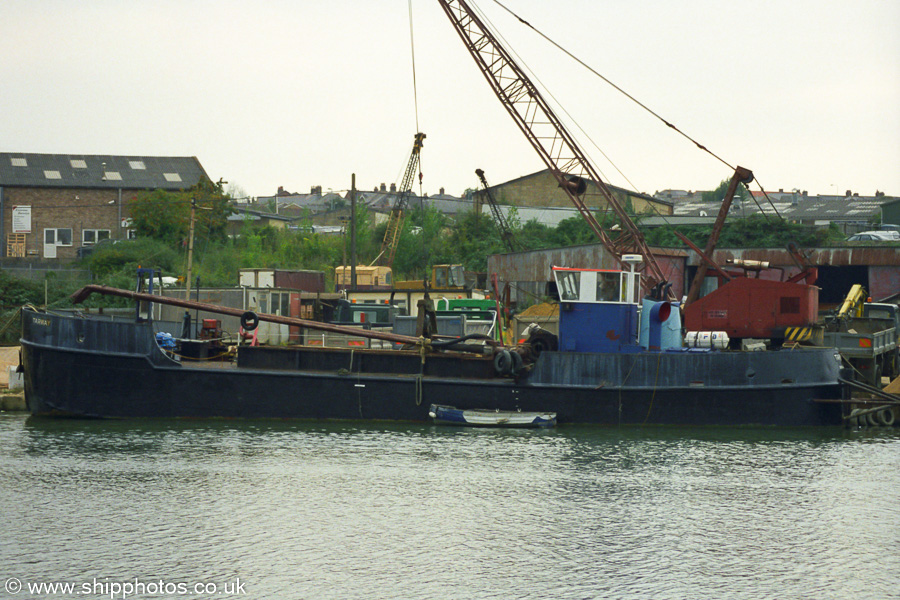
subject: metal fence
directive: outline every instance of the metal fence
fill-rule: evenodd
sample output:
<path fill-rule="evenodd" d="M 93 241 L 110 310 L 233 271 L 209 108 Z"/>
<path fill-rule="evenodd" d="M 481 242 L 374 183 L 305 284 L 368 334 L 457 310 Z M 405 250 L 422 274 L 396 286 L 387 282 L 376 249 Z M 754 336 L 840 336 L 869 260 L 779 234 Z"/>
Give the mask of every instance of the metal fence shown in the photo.
<path fill-rule="evenodd" d="M 49 279 L 62 283 L 87 284 L 92 282 L 92 274 L 90 270 L 84 269 L 65 269 L 46 267 L 25 266 L 21 267 L 3 266 L 0 268 L 8 274 L 17 278 L 26 280 L 42 282 Z"/>

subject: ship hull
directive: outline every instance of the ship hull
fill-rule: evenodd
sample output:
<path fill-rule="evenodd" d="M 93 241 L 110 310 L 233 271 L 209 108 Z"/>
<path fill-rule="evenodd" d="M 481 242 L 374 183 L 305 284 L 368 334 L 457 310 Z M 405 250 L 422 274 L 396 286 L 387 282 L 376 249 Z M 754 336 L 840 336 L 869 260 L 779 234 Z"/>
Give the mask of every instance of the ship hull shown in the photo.
<path fill-rule="evenodd" d="M 94 320 L 23 311 L 22 347 L 26 401 L 32 414 L 103 418 L 241 418 L 388 420 L 427 421 L 430 404 L 442 404 L 464 409 L 557 412 L 558 423 L 810 426 L 841 424 L 841 404 L 820 401 L 840 398 L 838 363 L 829 351 L 733 353 L 724 352 L 608 354 L 544 352 L 532 368 L 515 379 L 495 375 L 491 358 L 452 354 L 422 357 L 414 352 L 300 348 L 241 348 L 236 365 L 217 363 L 202 365 L 174 361 L 156 346 L 152 324 Z"/>

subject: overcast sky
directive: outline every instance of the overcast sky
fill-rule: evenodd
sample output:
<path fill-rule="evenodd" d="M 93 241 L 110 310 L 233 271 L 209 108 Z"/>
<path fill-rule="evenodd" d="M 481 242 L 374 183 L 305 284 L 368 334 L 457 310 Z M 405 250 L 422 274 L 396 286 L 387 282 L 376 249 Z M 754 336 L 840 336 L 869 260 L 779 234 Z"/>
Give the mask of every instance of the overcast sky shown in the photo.
<path fill-rule="evenodd" d="M 166 156 L 196 156 L 213 179 L 222 178 L 251 196 L 272 195 L 278 187 L 307 193 L 312 185 L 344 191 L 355 172 L 359 189 L 400 181 L 417 128 L 428 135 L 421 156 L 423 192 L 459 194 L 479 183 L 473 171 L 481 167 L 493 185 L 545 168 L 491 91 L 436 0 L 411 0 L 418 102 L 414 101 L 408 0 L 155 1 L 123 0 L 2 0 L 0 10 L 0 150 L 8 152 Z M 707 0 L 502 0 L 507 7 L 728 162 L 750 168 L 766 190 L 799 188 L 813 194 L 854 193 L 900 195 L 900 3 L 896 0 L 784 0 L 727 2 Z M 732 175 L 726 166 L 696 148 L 518 22 L 492 0 L 476 0 L 476 4 L 567 113 L 577 138 L 602 174 L 614 185 L 649 193 L 664 189 L 711 189 Z"/>

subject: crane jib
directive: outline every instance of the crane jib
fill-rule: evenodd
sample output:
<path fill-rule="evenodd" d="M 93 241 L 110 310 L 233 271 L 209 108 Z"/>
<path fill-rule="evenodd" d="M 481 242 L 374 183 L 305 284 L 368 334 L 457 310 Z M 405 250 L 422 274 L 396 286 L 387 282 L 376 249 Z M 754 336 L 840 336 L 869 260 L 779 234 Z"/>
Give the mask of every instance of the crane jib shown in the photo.
<path fill-rule="evenodd" d="M 641 254 L 644 258 L 643 278 L 645 287 L 651 288 L 666 280 L 659 264 L 647 245 L 639 229 L 602 179 L 570 134 L 534 85 L 508 52 L 464 0 L 438 0 L 441 6 L 492 89 L 515 122 L 557 180 L 559 185 L 611 255 L 620 261 L 624 254 Z M 597 221 L 583 199 L 590 194 L 598 194 L 621 222 L 622 232 L 614 240 Z"/>

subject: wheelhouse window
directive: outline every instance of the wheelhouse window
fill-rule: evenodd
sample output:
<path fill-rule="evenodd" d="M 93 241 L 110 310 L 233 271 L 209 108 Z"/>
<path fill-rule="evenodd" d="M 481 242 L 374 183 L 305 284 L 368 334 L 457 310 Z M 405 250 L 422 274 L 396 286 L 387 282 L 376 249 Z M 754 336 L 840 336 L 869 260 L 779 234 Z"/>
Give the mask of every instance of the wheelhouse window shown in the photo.
<path fill-rule="evenodd" d="M 99 242 L 110 238 L 110 230 L 106 229 L 84 229 L 82 232 L 82 245 L 84 246 L 93 245 Z"/>
<path fill-rule="evenodd" d="M 580 282 L 581 271 L 568 271 L 566 272 L 559 272 L 557 275 L 560 299 L 566 301 L 575 301 L 579 300 Z"/>
<path fill-rule="evenodd" d="M 602 272 L 598 273 L 597 282 L 596 300 L 600 302 L 620 302 L 624 300 L 621 296 L 621 273 L 617 272 Z"/>
<path fill-rule="evenodd" d="M 632 271 L 624 271 L 589 269 L 573 269 L 554 267 L 554 273 L 558 293 L 561 301 L 569 301 L 587 303 L 620 303 L 637 304 L 640 291 L 640 274 Z"/>

